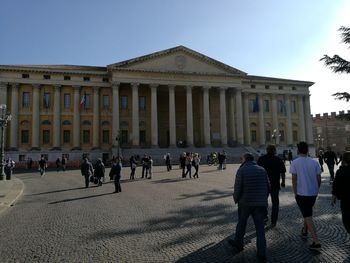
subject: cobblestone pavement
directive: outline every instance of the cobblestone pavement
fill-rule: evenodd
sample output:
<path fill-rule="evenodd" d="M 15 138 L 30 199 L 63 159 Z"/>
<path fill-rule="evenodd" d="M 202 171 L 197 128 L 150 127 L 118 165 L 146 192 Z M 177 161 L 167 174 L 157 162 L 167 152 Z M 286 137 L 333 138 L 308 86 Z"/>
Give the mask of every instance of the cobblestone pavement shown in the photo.
<path fill-rule="evenodd" d="M 237 220 L 237 206 L 233 204 L 232 195 L 234 175 L 238 165 L 228 165 L 226 171 L 217 171 L 215 167 L 202 165 L 199 179 L 180 179 L 180 169 L 175 169 L 169 173 L 165 171 L 165 167 L 154 167 L 153 179 L 128 181 L 129 168 L 123 168 L 122 192 L 117 194 L 113 193 L 114 185 L 109 182 L 100 187 L 83 188 L 84 182 L 78 171 L 48 172 L 43 178 L 37 173 L 18 174 L 17 178 L 21 179 L 25 186 L 23 195 L 15 204 L 0 215 L 0 263 L 11 262 L 256 262 L 255 233 L 252 221 L 248 222 L 244 251 L 235 255 L 226 240 L 233 234 Z M 291 175 L 287 174 L 287 187 L 280 192 L 280 215 L 277 227 L 266 231 L 268 250 L 268 262 L 350 262 L 350 241 L 341 222 L 339 203 L 335 208 L 330 205 L 330 188 L 327 172 L 323 177 L 323 184 L 314 210 L 315 222 L 322 245 L 321 253 L 310 252 L 306 246 L 312 241 L 303 241 L 300 236 L 302 218 L 293 198 L 291 187 Z M 137 178 L 140 178 L 141 169 L 137 168 Z"/>

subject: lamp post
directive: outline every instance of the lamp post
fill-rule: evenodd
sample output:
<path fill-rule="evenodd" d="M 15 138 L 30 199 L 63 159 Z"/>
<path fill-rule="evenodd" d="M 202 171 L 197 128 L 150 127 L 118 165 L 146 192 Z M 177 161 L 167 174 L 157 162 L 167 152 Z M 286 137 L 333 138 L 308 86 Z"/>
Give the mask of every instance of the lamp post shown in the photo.
<path fill-rule="evenodd" d="M 120 132 L 118 129 L 117 135 L 115 139 L 117 142 L 117 156 L 119 159 L 120 155 Z"/>
<path fill-rule="evenodd" d="M 315 140 L 317 148 L 317 151 L 319 151 L 321 147 L 321 144 L 323 149 L 323 145 L 324 137 L 323 139 L 319 133 L 317 137 Z"/>
<path fill-rule="evenodd" d="M 4 128 L 8 127 L 7 126 L 7 122 L 10 121 L 12 116 L 7 112 L 7 108 L 6 104 L 0 104 L 0 127 L 1 131 L 0 144 L 0 180 L 4 180 L 5 175 L 6 176 L 4 171 L 5 163 L 4 156 L 5 158 L 4 147 Z"/>
<path fill-rule="evenodd" d="M 275 142 L 275 146 L 277 146 L 277 138 L 281 136 L 281 134 L 277 132 L 277 129 L 274 129 L 273 132 L 272 137 L 271 135 L 272 140 L 273 138 Z"/>

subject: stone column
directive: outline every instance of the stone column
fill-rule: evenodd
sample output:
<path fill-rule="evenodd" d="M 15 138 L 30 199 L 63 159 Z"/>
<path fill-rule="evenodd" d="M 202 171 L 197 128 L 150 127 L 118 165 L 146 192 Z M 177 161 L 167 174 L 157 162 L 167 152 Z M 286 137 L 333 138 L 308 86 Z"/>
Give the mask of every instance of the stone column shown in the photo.
<path fill-rule="evenodd" d="M 229 141 L 232 143 L 237 141 L 236 134 L 236 129 L 235 131 L 236 126 L 234 110 L 235 105 L 234 100 L 234 98 L 233 89 L 230 89 L 229 94 L 229 131 L 230 131 L 229 136 Z"/>
<path fill-rule="evenodd" d="M 8 87 L 7 83 L 3 82 L 0 82 L 0 104 L 7 104 L 7 85 Z"/>
<path fill-rule="evenodd" d="M 151 139 L 152 147 L 158 147 L 158 123 L 157 104 L 157 89 L 158 85 L 156 84 L 152 84 L 151 86 L 150 84 L 151 92 Z"/>
<path fill-rule="evenodd" d="M 56 85 L 55 87 L 54 85 L 54 101 L 53 130 L 53 148 L 56 149 L 60 149 L 61 143 L 61 87 L 60 85 Z"/>
<path fill-rule="evenodd" d="M 243 145 L 244 143 L 244 137 L 243 120 L 243 116 L 242 111 L 243 113 L 242 100 L 242 93 L 241 89 L 237 89 L 236 87 L 236 114 L 237 132 L 237 142 L 239 145 Z"/>
<path fill-rule="evenodd" d="M 246 145 L 250 145 L 251 143 L 250 128 L 249 111 L 248 97 L 249 95 L 248 93 L 244 93 L 243 100 L 243 107 L 244 125 L 244 141 Z"/>
<path fill-rule="evenodd" d="M 112 115 L 112 131 L 113 139 L 112 137 L 113 147 L 118 147 L 119 141 L 116 140 L 116 137 L 119 136 L 119 89 L 120 83 L 118 83 L 114 82 L 112 85 L 112 98 L 113 102 Z"/>
<path fill-rule="evenodd" d="M 175 147 L 176 145 L 176 125 L 175 106 L 175 85 L 169 85 L 169 129 L 170 145 L 171 147 Z"/>
<path fill-rule="evenodd" d="M 276 94 L 272 94 L 272 129 L 271 131 L 272 133 L 275 128 L 276 130 L 276 134 L 279 134 L 278 120 L 277 111 L 277 101 Z M 277 136 L 276 139 L 276 144 L 280 143 L 279 142 L 279 136 Z"/>
<path fill-rule="evenodd" d="M 33 150 L 37 150 L 39 149 L 40 131 L 40 102 L 39 98 L 40 94 L 40 85 L 33 85 L 33 95 L 32 114 L 32 148 Z"/>
<path fill-rule="evenodd" d="M 132 90 L 132 145 L 135 146 L 139 146 L 139 101 L 138 88 L 139 84 L 137 83 L 133 83 L 131 84 Z"/>
<path fill-rule="evenodd" d="M 227 146 L 227 125 L 226 106 L 226 87 L 220 87 L 220 126 L 221 142 L 222 146 Z"/>
<path fill-rule="evenodd" d="M 303 99 L 303 95 L 299 95 L 298 98 L 298 105 L 299 121 L 299 125 L 298 129 L 299 133 L 299 141 L 306 141 L 305 130 L 305 120 L 304 116 L 305 116 L 304 110 Z"/>
<path fill-rule="evenodd" d="M 309 145 L 314 145 L 313 135 L 312 126 L 312 120 L 310 106 L 310 95 L 307 95 L 303 98 L 305 98 L 305 116 L 306 136 L 306 140 Z"/>
<path fill-rule="evenodd" d="M 80 109 L 80 91 L 81 87 L 79 86 L 73 86 L 74 90 L 74 103 L 73 108 L 74 106 L 73 115 L 73 149 L 80 149 L 80 127 L 81 125 L 79 107 Z"/>
<path fill-rule="evenodd" d="M 100 122 L 100 118 L 99 114 L 100 110 L 99 101 L 99 87 L 94 87 L 93 90 L 93 133 L 92 148 L 95 149 L 99 148 L 99 140 Z"/>
<path fill-rule="evenodd" d="M 19 90 L 19 84 L 12 84 L 11 91 L 11 107 L 10 112 L 12 116 L 12 118 L 10 122 L 10 149 L 15 151 L 18 150 L 18 131 L 19 133 L 18 125 L 19 119 L 18 121 L 19 103 L 19 93 L 18 88 Z"/>
<path fill-rule="evenodd" d="M 287 119 L 287 125 L 286 130 L 287 134 L 287 146 L 292 146 L 293 142 L 292 133 L 292 124 L 291 113 L 290 100 L 290 96 L 291 95 L 287 94 L 285 96 L 286 107 Z"/>
<path fill-rule="evenodd" d="M 189 146 L 193 146 L 194 141 L 193 130 L 193 113 L 192 94 L 192 86 L 186 86 L 186 108 L 187 126 L 187 145 Z"/>
<path fill-rule="evenodd" d="M 210 127 L 210 118 L 209 99 L 209 92 L 210 86 L 203 86 L 203 126 L 204 138 L 204 142 L 205 146 L 209 146 L 211 145 L 210 132 L 211 134 Z"/>
<path fill-rule="evenodd" d="M 265 127 L 264 114 L 263 101 L 263 97 L 261 93 L 258 97 L 259 113 L 258 112 L 259 122 L 259 130 L 260 146 L 265 146 L 266 142 L 265 133 Z"/>

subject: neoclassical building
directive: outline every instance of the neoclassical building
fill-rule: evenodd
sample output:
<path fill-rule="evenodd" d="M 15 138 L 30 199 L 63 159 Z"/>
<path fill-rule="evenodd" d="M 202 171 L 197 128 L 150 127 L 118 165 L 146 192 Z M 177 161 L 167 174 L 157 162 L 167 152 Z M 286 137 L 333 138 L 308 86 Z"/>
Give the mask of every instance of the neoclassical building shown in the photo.
<path fill-rule="evenodd" d="M 46 154 L 49 160 L 54 160 L 63 154 L 69 154 L 69 159 L 80 158 L 82 153 L 92 153 L 96 156 L 106 158 L 116 153 L 119 143 L 122 148 L 171 148 L 185 145 L 189 147 L 232 147 L 244 145 L 255 147 L 260 147 L 270 143 L 276 143 L 281 146 L 290 147 L 302 139 L 313 145 L 312 118 L 310 111 L 309 88 L 313 82 L 257 76 L 253 76 L 183 46 L 173 48 L 102 67 L 55 65 L 0 65 L 0 104 L 6 104 L 12 117 L 6 131 L 5 150 L 16 160 L 23 160 L 32 156 L 37 159 L 40 154 Z"/>

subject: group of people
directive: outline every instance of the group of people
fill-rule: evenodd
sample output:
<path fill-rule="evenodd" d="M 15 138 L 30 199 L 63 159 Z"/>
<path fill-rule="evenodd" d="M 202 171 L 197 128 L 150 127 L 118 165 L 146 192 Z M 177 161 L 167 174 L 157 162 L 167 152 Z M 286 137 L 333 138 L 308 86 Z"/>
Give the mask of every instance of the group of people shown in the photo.
<path fill-rule="evenodd" d="M 260 157 L 255 163 L 254 156 L 250 153 L 245 153 L 242 157 L 242 163 L 236 174 L 233 197 L 234 202 L 238 204 L 238 220 L 234 238 L 227 241 L 239 252 L 243 250 L 244 246 L 243 241 L 248 218 L 252 216 L 256 228 L 257 248 L 257 255 L 260 260 L 266 261 L 266 250 L 265 227 L 267 220 L 268 197 L 270 194 L 272 203 L 271 220 L 271 228 L 275 227 L 278 219 L 279 203 L 279 195 L 280 187 L 285 187 L 285 178 L 286 168 L 283 161 L 276 154 L 276 149 L 274 145 L 269 145 L 267 148 L 267 154 Z M 321 167 L 318 162 L 311 158 L 308 154 L 308 145 L 305 141 L 297 144 L 298 152 L 298 157 L 294 159 L 290 166 L 290 172 L 292 175 L 292 187 L 296 202 L 303 218 L 303 225 L 301 229 L 301 237 L 305 240 L 310 233 L 313 242 L 308 246 L 312 250 L 319 250 L 321 246 L 313 220 L 313 207 L 316 201 L 321 183 Z M 350 234 L 350 196 L 347 191 L 350 184 L 350 152 L 345 152 L 342 157 L 342 164 L 336 173 L 332 187 L 332 204 L 334 205 L 337 199 L 341 201 L 342 220 L 347 232 Z"/>
<path fill-rule="evenodd" d="M 105 181 L 105 166 L 102 160 L 102 159 L 99 158 L 94 166 L 92 164 L 87 157 L 84 157 L 81 166 L 81 175 L 84 177 L 85 181 L 85 188 L 88 188 L 91 181 L 92 182 L 94 183 L 98 186 L 102 186 L 102 182 Z M 121 158 L 117 157 L 112 159 L 112 165 L 109 174 L 110 180 L 114 181 L 115 188 L 115 192 L 117 193 L 121 192 L 121 188 L 120 181 L 122 174 L 122 165 Z"/>
<path fill-rule="evenodd" d="M 56 163 L 56 169 L 58 173 L 60 170 L 65 171 L 66 169 L 67 162 L 67 158 L 64 156 L 63 155 L 62 160 L 58 157 L 56 160 L 55 165 Z"/>
<path fill-rule="evenodd" d="M 196 168 L 195 169 L 195 173 L 193 174 L 193 178 L 199 178 L 199 176 L 198 171 L 199 173 L 200 155 L 197 153 L 188 152 L 184 152 L 180 155 L 179 159 L 180 167 L 182 171 L 182 178 L 186 178 L 188 174 L 189 178 L 192 178 L 192 167 Z"/>
<path fill-rule="evenodd" d="M 146 154 L 145 153 L 143 157 L 141 160 L 142 171 L 142 175 L 141 178 L 151 179 L 152 177 L 153 160 L 151 156 Z M 138 163 L 138 156 L 136 156 L 132 155 L 129 160 L 131 172 L 130 175 L 130 180 L 134 180 L 135 178 L 135 174 Z"/>

